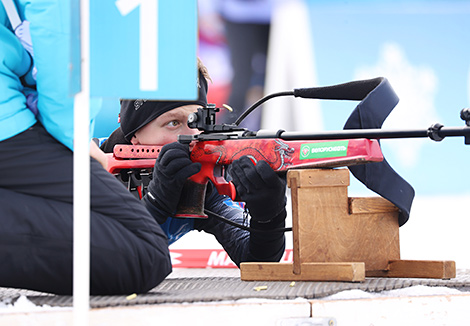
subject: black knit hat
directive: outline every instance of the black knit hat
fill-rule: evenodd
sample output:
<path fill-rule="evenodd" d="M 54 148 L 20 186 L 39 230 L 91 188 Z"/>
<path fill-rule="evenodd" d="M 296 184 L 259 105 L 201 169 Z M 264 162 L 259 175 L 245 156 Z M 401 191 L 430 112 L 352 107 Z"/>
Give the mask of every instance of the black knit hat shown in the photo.
<path fill-rule="evenodd" d="M 198 99 L 191 101 L 160 101 L 140 99 L 132 100 L 121 100 L 120 121 L 120 126 L 126 139 L 130 142 L 134 135 L 138 130 L 164 113 L 173 109 L 186 105 L 195 104 L 203 106 L 207 106 L 207 96 L 208 86 L 205 78 L 200 71 L 197 83 L 198 89 Z"/>

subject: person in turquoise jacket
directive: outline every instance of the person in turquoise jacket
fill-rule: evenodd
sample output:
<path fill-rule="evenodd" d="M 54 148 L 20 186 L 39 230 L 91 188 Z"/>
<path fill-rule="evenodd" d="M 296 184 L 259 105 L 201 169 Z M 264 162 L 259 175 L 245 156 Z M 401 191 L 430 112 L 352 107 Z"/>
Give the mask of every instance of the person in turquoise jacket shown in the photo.
<path fill-rule="evenodd" d="M 73 220 L 73 118 L 74 100 L 71 94 L 71 78 L 70 61 L 72 50 L 71 20 L 72 16 L 71 0 L 1 0 L 0 10 L 0 226 L 0 286 L 21 288 L 67 295 L 72 294 Z M 147 212 L 146 208 L 94 159 L 90 157 L 91 191 L 90 221 L 91 225 L 91 249 L 90 288 L 91 294 L 117 294 L 144 293 L 159 284 L 171 271 L 171 263 L 167 242 L 167 238 L 154 218 Z"/>

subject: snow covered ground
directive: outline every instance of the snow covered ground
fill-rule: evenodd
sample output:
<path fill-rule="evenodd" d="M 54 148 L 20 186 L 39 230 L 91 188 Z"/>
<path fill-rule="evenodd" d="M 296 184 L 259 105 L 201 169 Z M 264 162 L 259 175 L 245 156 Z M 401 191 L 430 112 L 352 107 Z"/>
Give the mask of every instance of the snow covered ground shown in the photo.
<path fill-rule="evenodd" d="M 71 308 L 34 307 L 23 297 L 14 304 L 0 310 L 0 324 L 14 326 L 26 325 L 33 326 L 65 325 L 96 326 L 139 324 L 152 325 L 161 324 L 184 325 L 255 325 L 259 326 L 340 325 L 356 326 L 369 325 L 381 326 L 398 325 L 468 325 L 470 321 L 468 310 L 470 302 L 470 294 L 462 293 L 455 289 L 418 286 L 379 293 L 370 293 L 354 290 L 341 292 L 326 298 L 311 300 L 300 298 L 293 300 L 243 299 L 234 301 L 212 302 L 198 302 L 183 304 L 169 304 L 96 309 L 91 310 L 85 323 L 73 323 L 75 316 Z"/>
<path fill-rule="evenodd" d="M 447 260 L 455 260 L 457 269 L 470 269 L 470 239 L 469 235 L 470 231 L 470 193 L 456 196 L 417 197 L 414 202 L 412 208 L 409 221 L 400 230 L 400 238 L 402 259 Z"/>

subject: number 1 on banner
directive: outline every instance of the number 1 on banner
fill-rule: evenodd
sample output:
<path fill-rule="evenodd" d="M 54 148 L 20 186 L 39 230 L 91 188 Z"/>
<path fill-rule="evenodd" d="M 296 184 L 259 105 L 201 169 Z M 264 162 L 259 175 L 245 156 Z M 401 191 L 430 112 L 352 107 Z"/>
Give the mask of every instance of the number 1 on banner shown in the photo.
<path fill-rule="evenodd" d="M 139 6 L 139 44 L 139 67 L 140 77 L 139 82 L 140 90 L 145 91 L 156 91 L 158 84 L 158 29 L 158 0 L 117 0 L 115 3 L 122 16 L 125 16 L 131 12 Z"/>

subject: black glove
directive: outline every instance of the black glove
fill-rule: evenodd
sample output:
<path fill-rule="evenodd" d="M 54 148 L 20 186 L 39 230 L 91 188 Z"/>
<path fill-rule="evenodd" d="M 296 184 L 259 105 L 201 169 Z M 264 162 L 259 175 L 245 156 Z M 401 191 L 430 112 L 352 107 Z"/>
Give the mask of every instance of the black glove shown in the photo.
<path fill-rule="evenodd" d="M 260 223 L 268 223 L 277 217 L 281 218 L 285 218 L 286 214 L 285 212 L 286 198 L 285 194 L 286 190 L 286 183 L 285 176 L 278 176 L 266 161 L 259 161 L 256 165 L 247 157 L 245 156 L 232 163 L 229 173 L 232 177 L 237 191 L 237 195 L 246 203 L 253 221 Z M 283 213 L 281 217 L 279 213 Z"/>
<path fill-rule="evenodd" d="M 154 166 L 153 177 L 148 186 L 148 190 L 147 199 L 157 208 L 165 214 L 165 219 L 169 216 L 173 216 L 175 212 L 180 199 L 182 189 L 185 182 L 189 177 L 197 173 L 201 170 L 201 163 L 194 163 L 190 160 L 189 145 L 175 142 L 163 146 Z"/>

